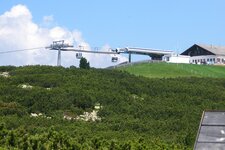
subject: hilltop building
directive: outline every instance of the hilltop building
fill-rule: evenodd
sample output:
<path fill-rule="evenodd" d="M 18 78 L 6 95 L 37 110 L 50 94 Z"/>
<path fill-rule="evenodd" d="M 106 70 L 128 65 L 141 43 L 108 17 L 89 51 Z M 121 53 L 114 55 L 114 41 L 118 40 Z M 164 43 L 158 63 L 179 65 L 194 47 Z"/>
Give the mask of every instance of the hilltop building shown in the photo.
<path fill-rule="evenodd" d="M 190 58 L 189 62 L 193 64 L 225 64 L 225 47 L 219 46 L 209 45 L 195 44 L 189 48 L 182 53 L 180 54 L 186 56 L 190 56 Z"/>
<path fill-rule="evenodd" d="M 181 63 L 200 64 L 225 64 L 225 45 L 224 47 L 220 46 L 209 45 L 195 44 L 189 48 L 180 54 L 180 55 L 172 53 L 171 55 L 164 55 L 163 60 L 170 63 Z"/>
<path fill-rule="evenodd" d="M 163 57 L 163 61 L 170 63 L 182 63 L 189 64 L 190 62 L 190 56 L 180 55 L 174 53 L 170 55 L 164 55 Z"/>

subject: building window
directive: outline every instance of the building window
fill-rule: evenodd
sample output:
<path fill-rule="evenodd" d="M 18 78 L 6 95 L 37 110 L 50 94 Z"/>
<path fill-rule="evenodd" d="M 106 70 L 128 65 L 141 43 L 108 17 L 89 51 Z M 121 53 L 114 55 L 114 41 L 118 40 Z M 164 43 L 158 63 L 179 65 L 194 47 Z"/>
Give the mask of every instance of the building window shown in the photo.
<path fill-rule="evenodd" d="M 169 57 L 166 57 L 166 61 L 169 61 Z"/>
<path fill-rule="evenodd" d="M 222 58 L 222 63 L 225 63 L 224 58 Z"/>
<path fill-rule="evenodd" d="M 206 61 L 207 60 L 203 59 L 203 64 L 206 64 Z"/>
<path fill-rule="evenodd" d="M 220 58 L 217 58 L 217 62 L 220 62 Z"/>

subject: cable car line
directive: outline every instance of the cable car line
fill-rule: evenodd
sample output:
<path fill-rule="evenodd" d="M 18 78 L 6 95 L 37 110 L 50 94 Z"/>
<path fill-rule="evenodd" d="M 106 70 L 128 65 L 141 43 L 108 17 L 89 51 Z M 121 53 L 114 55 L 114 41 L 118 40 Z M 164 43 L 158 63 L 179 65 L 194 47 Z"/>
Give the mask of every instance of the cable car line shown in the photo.
<path fill-rule="evenodd" d="M 44 48 L 46 47 L 38 47 L 34 48 L 22 49 L 15 50 L 5 51 L 0 51 L 0 54 L 13 53 L 17 52 L 28 51 L 40 49 Z"/>
<path fill-rule="evenodd" d="M 62 51 L 73 51 L 78 52 L 91 53 L 104 54 L 119 54 L 115 52 L 113 52 L 107 51 L 109 52 L 105 51 L 93 51 L 87 50 L 73 49 L 59 49 Z M 51 50 L 51 49 L 50 48 L 50 50 Z"/>

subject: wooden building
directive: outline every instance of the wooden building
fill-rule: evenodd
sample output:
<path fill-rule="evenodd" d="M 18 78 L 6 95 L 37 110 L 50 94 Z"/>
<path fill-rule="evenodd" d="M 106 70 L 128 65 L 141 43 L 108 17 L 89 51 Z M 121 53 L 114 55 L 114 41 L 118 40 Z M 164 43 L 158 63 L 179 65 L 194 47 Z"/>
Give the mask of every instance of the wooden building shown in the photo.
<path fill-rule="evenodd" d="M 183 55 L 190 56 L 190 63 L 195 64 L 225 64 L 225 47 L 220 46 L 208 45 L 195 44 L 189 48 L 182 53 L 180 54 Z"/>

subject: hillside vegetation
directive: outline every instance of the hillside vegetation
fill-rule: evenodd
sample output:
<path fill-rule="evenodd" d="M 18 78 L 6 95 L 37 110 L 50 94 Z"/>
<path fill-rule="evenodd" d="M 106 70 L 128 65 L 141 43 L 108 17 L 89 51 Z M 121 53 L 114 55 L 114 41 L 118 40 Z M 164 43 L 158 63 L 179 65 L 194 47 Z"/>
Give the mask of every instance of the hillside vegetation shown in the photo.
<path fill-rule="evenodd" d="M 148 77 L 151 78 L 167 78 L 186 77 L 201 77 L 220 78 L 225 78 L 225 66 L 204 65 L 186 64 L 163 63 L 142 63 L 140 64 L 136 64 L 128 66 L 120 67 L 117 69 L 122 70 L 123 70 L 135 75 Z"/>
<path fill-rule="evenodd" d="M 155 79 L 135 76 L 125 72 L 116 70 L 90 69 L 86 70 L 84 69 L 42 66 L 8 67 L 0 67 L 0 72 L 10 72 L 7 76 L 0 75 L 0 148 L 7 149 L 85 149 L 83 150 L 91 149 L 119 149 L 124 150 L 135 149 L 139 150 L 144 149 L 192 149 L 199 124 L 202 112 L 207 109 L 211 110 L 225 110 L 225 79 L 221 78 L 197 78 L 193 77 L 181 78 L 157 78 Z M 93 112 L 95 110 L 99 119 L 86 121 L 79 119 L 82 115 Z"/>

